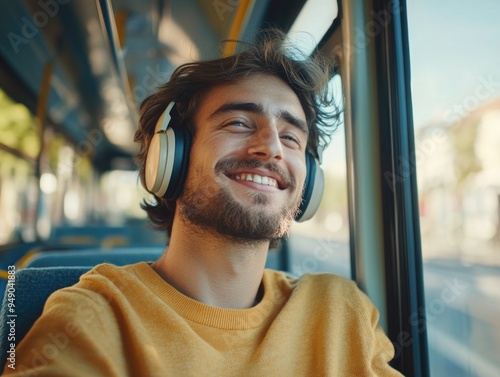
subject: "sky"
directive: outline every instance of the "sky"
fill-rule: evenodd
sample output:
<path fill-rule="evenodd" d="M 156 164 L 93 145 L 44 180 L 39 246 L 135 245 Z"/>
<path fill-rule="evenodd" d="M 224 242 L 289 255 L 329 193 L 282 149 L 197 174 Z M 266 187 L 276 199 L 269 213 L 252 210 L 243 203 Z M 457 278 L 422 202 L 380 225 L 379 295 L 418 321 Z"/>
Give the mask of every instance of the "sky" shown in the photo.
<path fill-rule="evenodd" d="M 442 123 L 449 124 L 476 106 L 500 98 L 500 0 L 407 0 L 412 92 L 414 120 L 414 126 L 418 128 L 430 123 Z M 335 175 L 345 175 L 345 139 L 343 125 L 335 134 L 329 147 L 324 154 L 324 160 L 329 170 L 333 168 Z M 297 39 L 297 44 L 304 38 L 304 45 L 313 45 L 310 40 L 303 36 Z"/>
<path fill-rule="evenodd" d="M 407 0 L 413 105 L 415 128 L 431 122 L 443 121 L 447 123 L 461 113 L 461 109 L 467 110 L 473 108 L 475 104 L 488 102 L 500 97 L 500 0 Z"/>

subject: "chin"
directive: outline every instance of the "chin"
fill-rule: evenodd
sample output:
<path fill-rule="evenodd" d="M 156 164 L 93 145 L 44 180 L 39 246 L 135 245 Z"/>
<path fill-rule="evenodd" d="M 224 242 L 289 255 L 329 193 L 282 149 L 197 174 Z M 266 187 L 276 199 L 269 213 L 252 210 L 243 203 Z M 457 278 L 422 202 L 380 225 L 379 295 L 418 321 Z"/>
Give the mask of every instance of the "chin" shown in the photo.
<path fill-rule="evenodd" d="M 201 192 L 187 185 L 188 188 L 178 201 L 180 212 L 187 222 L 205 229 L 240 240 L 269 241 L 284 236 L 288 231 L 294 219 L 298 206 L 291 206 L 289 202 L 279 203 L 281 198 L 255 191 L 248 195 L 248 190 L 242 198 L 241 191 L 235 192 L 228 189 L 220 189 L 213 194 L 209 200 L 196 200 Z"/>

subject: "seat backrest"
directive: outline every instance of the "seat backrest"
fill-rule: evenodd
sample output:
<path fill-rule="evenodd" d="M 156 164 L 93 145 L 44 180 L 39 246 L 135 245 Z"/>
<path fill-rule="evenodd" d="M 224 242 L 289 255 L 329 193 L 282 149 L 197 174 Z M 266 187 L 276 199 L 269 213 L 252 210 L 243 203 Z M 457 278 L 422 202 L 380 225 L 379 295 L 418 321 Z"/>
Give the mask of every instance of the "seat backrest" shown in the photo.
<path fill-rule="evenodd" d="M 39 267 L 62 266 L 94 266 L 103 263 L 109 263 L 121 266 L 135 263 L 143 261 L 154 261 L 158 259 L 163 252 L 163 247 L 139 248 L 128 247 L 121 249 L 114 249 L 107 251 L 100 249 L 88 249 L 73 251 L 46 251 L 38 253 L 25 263 L 23 267 Z"/>
<path fill-rule="evenodd" d="M 3 320 L 0 323 L 0 366 L 4 366 L 7 358 L 11 343 L 19 344 L 36 320 L 42 313 L 45 302 L 52 292 L 73 285 L 77 283 L 81 275 L 90 270 L 91 267 L 48 267 L 46 268 L 27 268 L 18 270 L 15 275 L 15 280 L 12 286 L 8 285 L 3 298 L 0 316 Z M 9 300 L 9 292 L 13 293 L 15 298 L 14 305 L 11 312 L 8 306 Z M 11 333 L 11 327 L 15 334 L 13 343 L 9 339 L 9 333 Z"/>

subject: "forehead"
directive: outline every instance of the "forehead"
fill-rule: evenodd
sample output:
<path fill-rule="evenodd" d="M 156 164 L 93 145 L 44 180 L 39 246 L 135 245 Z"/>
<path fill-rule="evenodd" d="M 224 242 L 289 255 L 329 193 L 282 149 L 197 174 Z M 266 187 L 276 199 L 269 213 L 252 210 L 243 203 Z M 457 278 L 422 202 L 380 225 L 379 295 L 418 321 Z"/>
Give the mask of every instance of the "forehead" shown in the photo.
<path fill-rule="evenodd" d="M 202 119 L 210 116 L 212 112 L 225 103 L 234 102 L 254 103 L 261 106 L 266 114 L 277 114 L 281 112 L 286 111 L 305 122 L 306 120 L 305 114 L 299 99 L 293 90 L 281 79 L 275 76 L 263 74 L 254 74 L 244 79 L 234 83 L 217 86 L 211 89 L 203 96 L 195 118 Z"/>

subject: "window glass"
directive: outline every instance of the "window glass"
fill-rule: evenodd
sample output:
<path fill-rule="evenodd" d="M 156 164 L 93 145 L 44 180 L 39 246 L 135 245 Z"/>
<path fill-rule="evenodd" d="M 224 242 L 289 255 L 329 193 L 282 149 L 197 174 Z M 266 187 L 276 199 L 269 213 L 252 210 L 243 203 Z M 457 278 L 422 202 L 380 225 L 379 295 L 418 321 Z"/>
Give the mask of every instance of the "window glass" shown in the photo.
<path fill-rule="evenodd" d="M 0 149 L 0 227 L 0 245 L 25 241 L 33 241 L 35 238 L 35 222 L 37 191 L 37 180 L 35 179 L 32 165 L 26 161 L 15 156 Z"/>
<path fill-rule="evenodd" d="M 9 98 L 1 89 L 0 92 L 0 143 L 10 148 L 17 150 L 30 157 L 34 158 L 38 155 L 40 148 L 39 138 L 36 130 L 34 126 L 35 120 L 27 108 L 22 104 L 16 103 Z"/>
<path fill-rule="evenodd" d="M 94 175 L 89 158 L 75 153 L 75 148 L 64 136 L 48 128 L 45 135 L 46 143 L 44 157 L 41 164 L 40 191 L 40 209 L 37 220 L 37 231 L 42 238 L 49 238 L 54 227 L 64 225 L 79 225 L 83 224 L 91 219 L 94 211 L 94 200 L 96 192 L 94 185 Z"/>
<path fill-rule="evenodd" d="M 350 278 L 349 229 L 348 225 L 346 157 L 344 124 L 342 120 L 332 137 L 331 142 L 324 152 L 321 166 L 324 172 L 325 180 L 325 190 L 319 210 L 311 220 L 301 223 L 294 223 L 291 230 L 288 245 L 290 254 L 289 263 L 290 271 L 295 275 L 314 272 L 332 272 Z M 330 83 L 330 89 L 337 103 L 342 107 L 342 92 L 340 76 L 335 76 Z"/>
<path fill-rule="evenodd" d="M 28 109 L 23 105 L 15 102 L 11 99 L 0 89 L 0 216 L 0 245 L 24 241 L 26 242 L 34 240 L 36 236 L 35 229 L 35 223 L 37 196 L 37 181 L 34 174 L 35 160 L 39 152 L 40 146 L 38 137 L 34 127 L 34 119 Z"/>
<path fill-rule="evenodd" d="M 106 220 L 109 225 L 123 225 L 130 221 L 137 220 L 142 220 L 146 219 L 147 214 L 140 206 L 146 196 L 150 200 L 151 195 L 147 193 L 140 183 L 137 171 L 114 170 L 104 174 L 101 180 L 102 195 L 106 198 L 101 205 L 106 215 Z"/>
<path fill-rule="evenodd" d="M 500 24 L 498 20 L 500 1 L 484 0 L 471 3 L 465 0 L 451 1 L 408 1 L 413 108 L 414 112 L 420 215 L 424 262 L 424 276 L 431 371 L 432 376 L 500 376 L 500 296 L 498 288 L 500 284 Z"/>

